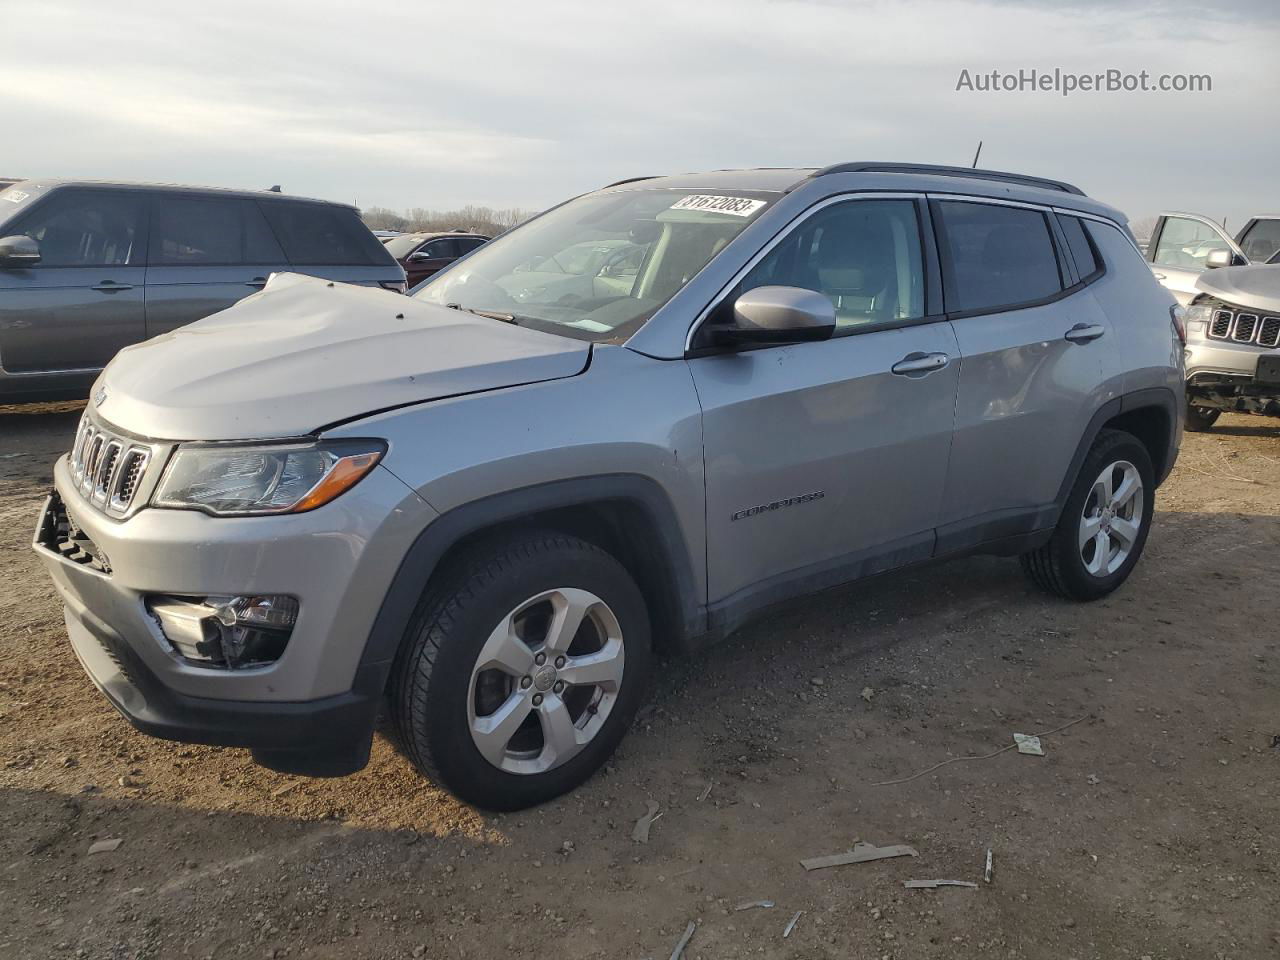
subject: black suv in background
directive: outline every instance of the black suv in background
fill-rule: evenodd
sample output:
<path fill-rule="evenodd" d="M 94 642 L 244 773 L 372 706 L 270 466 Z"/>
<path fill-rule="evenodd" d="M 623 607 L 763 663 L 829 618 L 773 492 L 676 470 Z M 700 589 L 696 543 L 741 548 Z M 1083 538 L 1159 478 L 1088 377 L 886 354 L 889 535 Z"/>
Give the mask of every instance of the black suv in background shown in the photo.
<path fill-rule="evenodd" d="M 0 402 L 82 397 L 117 350 L 218 312 L 262 288 L 271 272 L 292 271 L 355 284 L 405 291 L 405 273 L 350 206 L 274 193 L 162 185 L 28 179 L 0 190 Z"/>

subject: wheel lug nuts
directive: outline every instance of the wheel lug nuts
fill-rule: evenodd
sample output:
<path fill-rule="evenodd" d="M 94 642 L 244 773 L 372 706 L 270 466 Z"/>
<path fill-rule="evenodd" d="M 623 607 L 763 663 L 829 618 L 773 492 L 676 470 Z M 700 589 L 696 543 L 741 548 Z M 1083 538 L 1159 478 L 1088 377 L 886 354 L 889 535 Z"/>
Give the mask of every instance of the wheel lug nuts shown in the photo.
<path fill-rule="evenodd" d="M 546 657 L 544 653 L 539 653 L 534 657 L 535 664 L 541 666 L 546 662 Z"/>
<path fill-rule="evenodd" d="M 535 707 L 541 705 L 543 701 L 543 694 L 535 694 L 532 699 L 533 704 Z"/>
<path fill-rule="evenodd" d="M 565 667 L 566 659 L 564 656 L 561 656 L 556 659 L 555 663 L 555 667 L 558 669 Z"/>
<path fill-rule="evenodd" d="M 528 676 L 524 676 L 520 682 L 521 688 L 527 689 L 532 683 L 532 678 Z"/>
<path fill-rule="evenodd" d="M 554 692 L 559 693 L 563 691 L 564 687 L 564 681 L 557 681 L 553 688 Z"/>

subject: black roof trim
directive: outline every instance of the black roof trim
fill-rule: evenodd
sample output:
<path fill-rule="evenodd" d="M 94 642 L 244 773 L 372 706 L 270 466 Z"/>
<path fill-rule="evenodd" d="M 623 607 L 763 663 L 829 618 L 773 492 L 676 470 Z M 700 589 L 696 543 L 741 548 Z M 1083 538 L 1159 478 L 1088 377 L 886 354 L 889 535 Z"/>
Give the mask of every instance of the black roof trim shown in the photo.
<path fill-rule="evenodd" d="M 1066 182 L 1026 175 L 982 169 L 927 164 L 868 162 L 850 162 L 828 166 L 813 173 L 814 177 L 840 173 L 907 173 L 998 181 L 1054 190 L 1081 196 L 1086 194 L 1079 188 Z"/>
<path fill-rule="evenodd" d="M 658 175 L 648 175 L 644 176 L 638 176 L 624 179 L 606 185 L 599 189 L 609 189 L 614 187 L 631 183 L 660 178 Z"/>

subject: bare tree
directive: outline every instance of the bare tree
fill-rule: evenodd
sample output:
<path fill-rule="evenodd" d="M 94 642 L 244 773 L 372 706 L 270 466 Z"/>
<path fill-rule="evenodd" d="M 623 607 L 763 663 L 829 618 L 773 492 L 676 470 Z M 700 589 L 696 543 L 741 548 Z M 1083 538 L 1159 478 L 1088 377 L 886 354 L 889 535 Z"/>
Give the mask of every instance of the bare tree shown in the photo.
<path fill-rule="evenodd" d="M 495 236 L 508 230 L 532 216 L 535 212 L 518 208 L 491 208 L 486 206 L 468 205 L 454 210 L 436 210 L 424 208 L 412 208 L 401 214 L 386 208 L 372 207 L 362 213 L 364 221 L 370 228 L 419 232 L 463 231 Z"/>

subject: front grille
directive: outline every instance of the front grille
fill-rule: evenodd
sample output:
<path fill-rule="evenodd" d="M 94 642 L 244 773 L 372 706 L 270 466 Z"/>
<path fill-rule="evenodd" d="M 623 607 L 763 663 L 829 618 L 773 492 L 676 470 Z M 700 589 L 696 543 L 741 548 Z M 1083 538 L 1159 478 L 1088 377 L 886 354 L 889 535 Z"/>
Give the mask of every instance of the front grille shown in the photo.
<path fill-rule="evenodd" d="M 70 455 L 70 468 L 73 481 L 80 493 L 95 506 L 110 515 L 122 516 L 130 510 L 154 453 L 153 446 L 115 433 L 93 422 L 86 416 L 82 418 Z"/>
<path fill-rule="evenodd" d="M 1280 316 L 1259 314 L 1253 311 L 1243 310 L 1212 298 L 1207 304 L 1214 308 L 1206 332 L 1209 338 L 1269 348 L 1280 346 Z M 1206 304 L 1206 299 L 1198 299 L 1197 304 Z"/>
<path fill-rule="evenodd" d="M 1225 339 L 1229 335 L 1233 318 L 1232 311 L 1221 309 L 1214 312 L 1208 334 L 1212 337 Z"/>
<path fill-rule="evenodd" d="M 39 544 L 73 562 L 111 575 L 111 567 L 109 559 L 87 534 L 77 526 L 68 513 L 60 496 L 54 491 L 50 496 L 49 505 L 43 516 L 36 540 Z"/>
<path fill-rule="evenodd" d="M 1249 313 L 1238 313 L 1232 333 L 1232 340 L 1244 343 L 1252 342 L 1257 332 L 1258 315 Z"/>

